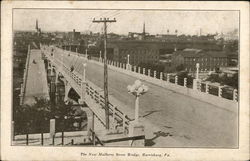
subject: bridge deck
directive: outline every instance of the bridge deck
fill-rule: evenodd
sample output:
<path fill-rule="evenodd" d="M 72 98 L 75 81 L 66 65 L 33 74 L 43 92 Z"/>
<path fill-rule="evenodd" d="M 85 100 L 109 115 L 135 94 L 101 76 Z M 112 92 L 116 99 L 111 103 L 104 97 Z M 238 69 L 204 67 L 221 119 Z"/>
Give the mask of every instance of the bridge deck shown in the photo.
<path fill-rule="evenodd" d="M 34 97 L 41 97 L 46 98 L 48 99 L 49 97 L 46 72 L 45 69 L 44 63 L 42 59 L 41 52 L 40 50 L 31 50 L 29 63 L 28 66 L 26 88 L 24 95 L 24 104 L 33 104 L 35 101 Z"/>
<path fill-rule="evenodd" d="M 140 115 L 147 123 L 145 129 L 151 131 L 151 135 L 146 135 L 148 140 L 154 138 L 151 143 L 155 146 L 162 147 L 166 146 L 171 147 L 185 146 L 188 147 L 237 147 L 237 136 L 238 120 L 237 113 L 232 112 L 202 101 L 163 88 L 146 82 L 143 82 L 149 86 L 149 92 L 140 98 Z M 114 97 L 126 106 L 120 106 L 124 112 L 128 113 L 131 118 L 133 118 L 134 104 L 134 97 L 127 93 L 127 85 L 132 84 L 137 79 L 135 78 L 109 69 L 109 95 Z M 87 63 L 87 79 L 89 80 L 99 87 L 103 88 L 103 66 L 97 65 L 89 60 Z M 74 65 L 76 71 L 82 74 L 82 64 L 84 60 L 78 56 L 68 55 L 69 52 L 62 54 L 62 50 L 58 50 L 58 54 L 54 54 L 68 66 Z M 169 142 L 169 138 L 174 138 L 174 140 L 178 140 L 178 142 Z"/>

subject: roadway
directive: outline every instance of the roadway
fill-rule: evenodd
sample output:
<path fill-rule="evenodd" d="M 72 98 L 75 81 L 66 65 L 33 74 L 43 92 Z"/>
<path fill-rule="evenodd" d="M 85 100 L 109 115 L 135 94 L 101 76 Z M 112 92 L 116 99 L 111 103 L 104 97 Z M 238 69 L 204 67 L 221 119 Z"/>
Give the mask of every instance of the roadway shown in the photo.
<path fill-rule="evenodd" d="M 35 103 L 35 98 L 33 97 L 44 98 L 49 98 L 49 97 L 46 72 L 43 60 L 42 61 L 41 51 L 39 50 L 31 50 L 29 63 L 28 66 L 26 88 L 24 95 L 24 104 L 28 104 L 30 105 Z"/>
<path fill-rule="evenodd" d="M 143 83 L 150 87 L 148 93 L 140 97 L 140 112 L 141 119 L 145 120 L 151 124 L 146 130 L 153 130 L 154 135 L 146 136 L 147 140 L 152 142 L 153 146 L 162 147 L 214 147 L 233 148 L 237 147 L 238 141 L 238 114 L 198 100 L 185 95 L 180 94 L 146 82 Z M 109 75 L 109 95 L 114 97 L 125 104 L 127 109 L 123 109 L 124 113 L 128 111 L 130 117 L 133 118 L 134 102 L 134 97 L 127 92 L 127 85 L 133 84 L 136 79 L 135 78 L 109 69 L 108 73 Z M 86 70 L 86 78 L 99 87 L 103 88 L 103 66 L 98 65 L 88 60 Z M 80 73 L 82 73 L 82 63 L 85 62 L 82 58 L 67 54 L 70 52 L 64 52 L 64 54 L 56 54 L 63 62 L 69 66 L 74 65 L 75 69 Z M 173 142 L 169 141 L 169 137 L 178 142 Z M 57 53 L 63 53 L 60 49 Z"/>

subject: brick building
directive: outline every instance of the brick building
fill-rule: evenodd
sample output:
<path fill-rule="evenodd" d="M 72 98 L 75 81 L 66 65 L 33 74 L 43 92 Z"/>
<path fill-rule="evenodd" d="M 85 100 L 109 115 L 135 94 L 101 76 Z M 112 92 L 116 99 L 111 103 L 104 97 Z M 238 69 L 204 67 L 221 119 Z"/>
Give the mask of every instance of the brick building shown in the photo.
<path fill-rule="evenodd" d="M 199 63 L 200 65 L 200 69 L 205 71 L 214 70 L 217 68 L 222 67 L 227 67 L 228 65 L 228 55 L 223 51 L 206 51 L 198 49 L 186 49 L 182 51 L 176 51 L 172 56 L 172 66 L 175 67 L 182 65 L 183 65 L 185 69 L 189 71 L 193 71 L 196 70 L 196 63 Z"/>
<path fill-rule="evenodd" d="M 108 53 L 107 55 L 108 59 L 125 63 L 127 62 L 127 55 L 130 55 L 130 64 L 135 65 L 137 65 L 141 63 L 150 63 L 154 64 L 159 62 L 160 55 L 168 53 L 173 53 L 174 49 L 175 48 L 170 45 L 166 45 L 166 44 L 161 42 L 143 41 L 133 40 L 135 41 L 117 41 L 109 42 L 108 45 Z"/>

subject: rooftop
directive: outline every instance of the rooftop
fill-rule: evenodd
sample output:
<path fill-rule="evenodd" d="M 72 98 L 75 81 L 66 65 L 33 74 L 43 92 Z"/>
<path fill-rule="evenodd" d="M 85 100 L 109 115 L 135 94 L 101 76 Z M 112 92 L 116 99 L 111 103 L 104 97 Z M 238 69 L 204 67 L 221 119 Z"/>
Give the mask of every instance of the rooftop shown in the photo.
<path fill-rule="evenodd" d="M 181 51 L 177 51 L 173 54 L 178 55 L 182 55 L 184 57 L 205 57 L 203 56 L 208 57 L 227 57 L 229 56 L 225 53 L 227 52 L 221 51 L 206 51 L 198 49 L 185 49 Z"/>

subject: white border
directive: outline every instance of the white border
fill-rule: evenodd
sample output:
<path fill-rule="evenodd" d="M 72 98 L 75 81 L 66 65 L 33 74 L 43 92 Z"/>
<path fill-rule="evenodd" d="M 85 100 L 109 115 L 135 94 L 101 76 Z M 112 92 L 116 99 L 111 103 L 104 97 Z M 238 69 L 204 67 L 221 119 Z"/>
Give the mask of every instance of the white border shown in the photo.
<path fill-rule="evenodd" d="M 1 7 L 1 88 L 1 154 L 2 160 L 108 160 L 189 160 L 249 160 L 249 60 L 249 2 L 166 2 L 158 1 L 132 2 L 94 1 L 96 2 L 58 1 L 54 2 L 42 1 L 37 2 L 33 1 L 3 1 Z M 240 10 L 240 22 L 241 20 L 240 29 L 241 34 L 240 38 L 240 110 L 239 149 L 206 149 L 184 148 L 112 148 L 108 147 L 102 148 L 98 147 L 94 148 L 88 147 L 26 147 L 10 146 L 10 139 L 11 105 L 12 59 L 12 8 L 83 8 L 96 9 L 100 8 L 109 9 L 113 8 L 136 9 L 195 9 L 218 10 Z M 81 157 L 81 152 L 129 152 L 142 154 L 143 152 L 150 153 L 167 153 L 171 156 L 167 158 L 147 157 L 115 157 L 111 158 L 105 157 Z"/>

